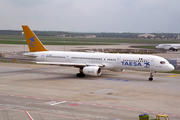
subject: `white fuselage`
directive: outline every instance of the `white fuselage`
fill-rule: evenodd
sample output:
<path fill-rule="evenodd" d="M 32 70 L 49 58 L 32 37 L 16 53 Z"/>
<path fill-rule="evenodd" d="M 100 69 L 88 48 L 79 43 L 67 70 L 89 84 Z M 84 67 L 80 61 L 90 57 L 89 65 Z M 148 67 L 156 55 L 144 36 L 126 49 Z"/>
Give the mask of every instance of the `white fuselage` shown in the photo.
<path fill-rule="evenodd" d="M 180 44 L 160 44 L 156 46 L 157 49 L 161 49 L 170 50 L 179 50 L 180 48 Z"/>
<path fill-rule="evenodd" d="M 100 53 L 96 53 L 76 52 L 72 52 L 54 51 L 45 51 L 41 52 L 30 52 L 30 54 L 34 54 L 36 56 L 35 60 L 47 62 L 53 62 L 72 63 L 76 63 L 95 64 L 101 64 L 104 66 L 101 68 L 115 71 L 119 71 L 123 69 L 137 70 L 158 71 L 169 71 L 174 70 L 174 67 L 165 59 L 161 57 L 152 55 L 124 54 L 118 54 Z"/>

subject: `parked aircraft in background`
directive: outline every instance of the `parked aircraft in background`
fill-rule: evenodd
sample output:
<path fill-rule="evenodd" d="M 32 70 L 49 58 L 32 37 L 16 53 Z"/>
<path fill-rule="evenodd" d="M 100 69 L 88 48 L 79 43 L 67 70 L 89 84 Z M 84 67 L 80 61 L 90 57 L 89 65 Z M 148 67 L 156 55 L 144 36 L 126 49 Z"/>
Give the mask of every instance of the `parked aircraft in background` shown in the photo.
<path fill-rule="evenodd" d="M 103 69 L 114 71 L 122 71 L 125 69 L 135 70 L 146 71 L 150 71 L 150 75 L 149 80 L 152 81 L 153 79 L 153 73 L 157 71 L 170 71 L 174 70 L 174 66 L 169 63 L 166 59 L 158 56 L 150 55 L 127 54 L 120 54 L 100 53 L 93 53 L 79 52 L 59 51 L 48 51 L 37 37 L 28 26 L 24 25 L 22 26 L 24 33 L 30 52 L 29 53 L 25 53 L 23 54 L 41 62 L 35 62 L 38 64 L 47 64 L 51 65 L 68 66 L 72 66 L 78 68 L 79 68 L 79 73 L 76 74 L 77 77 L 85 77 L 85 75 L 94 76 L 100 76 L 102 72 L 102 68 Z"/>
<path fill-rule="evenodd" d="M 158 49 L 171 50 L 176 51 L 180 49 L 180 44 L 160 44 L 155 47 Z"/>

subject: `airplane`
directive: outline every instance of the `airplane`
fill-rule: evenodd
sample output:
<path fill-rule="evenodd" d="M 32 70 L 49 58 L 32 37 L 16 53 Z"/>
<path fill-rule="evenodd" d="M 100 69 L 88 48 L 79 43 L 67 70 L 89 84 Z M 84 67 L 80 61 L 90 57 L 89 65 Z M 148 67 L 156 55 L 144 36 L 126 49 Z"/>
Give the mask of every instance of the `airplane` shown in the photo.
<path fill-rule="evenodd" d="M 180 49 L 180 44 L 160 44 L 155 47 L 158 49 L 171 50 L 176 51 Z"/>
<path fill-rule="evenodd" d="M 174 66 L 169 63 L 165 58 L 153 55 L 130 54 L 122 54 L 102 53 L 77 52 L 65 51 L 48 51 L 38 38 L 30 28 L 26 25 L 22 25 L 22 27 L 29 49 L 30 52 L 22 54 L 24 55 L 35 59 L 37 64 L 46 64 L 51 65 L 66 66 L 70 66 L 75 67 L 79 69 L 79 73 L 76 74 L 77 77 L 85 77 L 86 75 L 93 76 L 100 76 L 102 73 L 102 69 L 105 70 L 116 71 L 114 72 L 120 71 L 124 71 L 124 69 L 134 70 L 145 71 L 150 71 L 150 74 L 149 81 L 153 81 L 153 74 L 157 71 L 164 71 L 162 72 L 170 71 L 174 70 Z"/>

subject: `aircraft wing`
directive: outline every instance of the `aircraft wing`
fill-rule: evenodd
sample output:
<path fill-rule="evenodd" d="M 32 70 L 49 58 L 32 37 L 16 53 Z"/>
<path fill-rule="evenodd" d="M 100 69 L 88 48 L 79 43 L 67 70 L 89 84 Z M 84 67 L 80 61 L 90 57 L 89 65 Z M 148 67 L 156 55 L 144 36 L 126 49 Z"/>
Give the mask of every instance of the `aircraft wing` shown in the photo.
<path fill-rule="evenodd" d="M 92 66 L 97 66 L 101 67 L 105 66 L 102 64 L 88 63 L 71 63 L 57 62 L 35 62 L 38 64 L 44 64 L 51 65 L 64 66 L 72 66 L 77 67 L 80 68 L 78 67 Z"/>

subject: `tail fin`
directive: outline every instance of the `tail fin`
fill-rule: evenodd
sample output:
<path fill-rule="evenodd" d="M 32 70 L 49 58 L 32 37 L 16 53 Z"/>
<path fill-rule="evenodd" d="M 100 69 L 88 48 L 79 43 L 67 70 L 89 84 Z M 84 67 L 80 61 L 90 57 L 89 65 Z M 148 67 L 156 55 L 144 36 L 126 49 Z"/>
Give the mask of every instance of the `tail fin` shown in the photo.
<path fill-rule="evenodd" d="M 27 25 L 22 25 L 22 26 L 26 40 L 30 51 L 31 52 L 46 51 L 47 51 L 47 50 L 38 38 L 33 32 Z"/>

